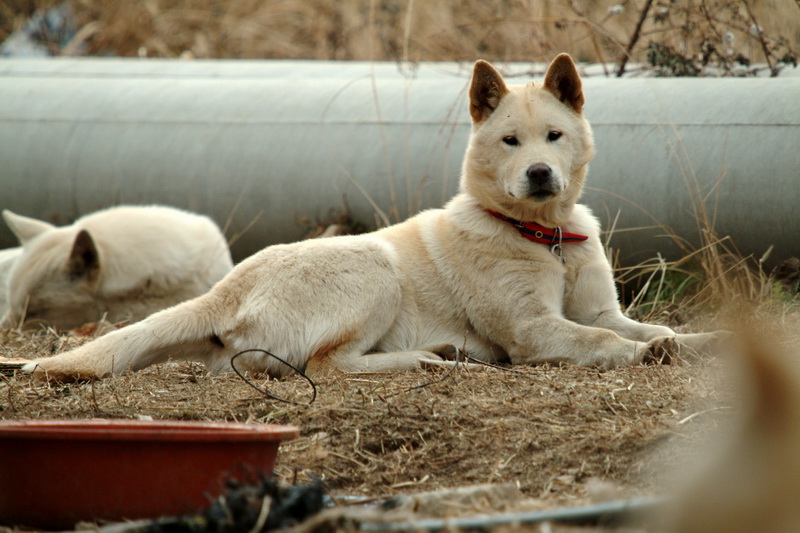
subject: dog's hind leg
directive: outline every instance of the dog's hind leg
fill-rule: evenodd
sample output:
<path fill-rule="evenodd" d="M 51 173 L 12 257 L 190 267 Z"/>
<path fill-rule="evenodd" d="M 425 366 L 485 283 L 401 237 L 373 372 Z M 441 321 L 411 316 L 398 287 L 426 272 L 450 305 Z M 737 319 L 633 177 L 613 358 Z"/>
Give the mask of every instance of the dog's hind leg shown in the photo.
<path fill-rule="evenodd" d="M 205 361 L 219 349 L 214 340 L 214 310 L 205 295 L 149 316 L 144 320 L 105 335 L 70 351 L 47 358 L 37 359 L 23 366 L 23 370 L 42 378 L 54 381 L 66 381 L 101 378 L 113 374 L 136 370 L 174 358 Z"/>

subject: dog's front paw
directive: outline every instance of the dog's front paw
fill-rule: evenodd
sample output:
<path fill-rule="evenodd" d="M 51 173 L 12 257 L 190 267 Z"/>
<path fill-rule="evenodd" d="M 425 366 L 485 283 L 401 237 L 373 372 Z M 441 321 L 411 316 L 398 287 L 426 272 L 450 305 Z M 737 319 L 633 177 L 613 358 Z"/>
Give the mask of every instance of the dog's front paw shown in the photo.
<path fill-rule="evenodd" d="M 679 354 L 680 349 L 680 345 L 675 336 L 661 336 L 650 340 L 647 344 L 642 359 L 642 363 L 647 364 L 671 364 L 673 358 Z"/>

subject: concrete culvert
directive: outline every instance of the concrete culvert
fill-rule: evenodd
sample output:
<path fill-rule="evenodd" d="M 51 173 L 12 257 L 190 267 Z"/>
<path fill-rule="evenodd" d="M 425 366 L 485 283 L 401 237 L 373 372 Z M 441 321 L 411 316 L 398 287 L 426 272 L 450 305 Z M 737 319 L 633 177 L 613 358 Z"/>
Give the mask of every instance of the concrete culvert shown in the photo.
<path fill-rule="evenodd" d="M 299 217 L 323 218 L 342 208 L 345 195 L 355 219 L 370 223 L 396 221 L 424 207 L 439 206 L 455 192 L 469 129 L 466 93 L 471 65 L 430 64 L 408 67 L 385 63 L 276 61 L 197 61 L 96 59 L 6 60 L 0 66 L 4 94 L 0 100 L 0 207 L 63 224 L 89 212 L 118 203 L 164 203 L 209 214 L 234 237 L 256 222 L 232 244 L 237 261 L 269 244 L 299 239 L 308 231 L 298 223 Z M 607 228 L 616 228 L 611 242 L 629 265 L 660 252 L 669 258 L 679 252 L 659 224 L 669 226 L 681 237 L 697 242 L 696 199 L 703 199 L 719 235 L 730 235 L 741 252 L 759 257 L 772 245 L 774 259 L 800 255 L 797 233 L 800 168 L 800 107 L 793 104 L 800 95 L 800 77 L 791 71 L 776 79 L 585 78 L 586 113 L 594 128 L 598 154 L 591 167 L 584 198 Z M 16 245 L 9 230 L 0 227 L 0 248 Z M 527 83 L 528 75 L 509 78 L 512 83 Z M 523 71 L 531 66 L 512 65 L 505 72 Z"/>

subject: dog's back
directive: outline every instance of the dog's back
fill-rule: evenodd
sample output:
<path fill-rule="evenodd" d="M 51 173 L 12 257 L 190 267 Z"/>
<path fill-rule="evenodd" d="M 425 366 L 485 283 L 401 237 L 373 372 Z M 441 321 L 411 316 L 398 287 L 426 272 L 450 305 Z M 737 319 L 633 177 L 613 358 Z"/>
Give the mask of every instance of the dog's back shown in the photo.
<path fill-rule="evenodd" d="M 233 268 L 226 241 L 216 224 L 208 217 L 168 207 L 158 206 L 120 206 L 91 214 L 77 220 L 73 225 L 73 233 L 77 234 L 81 230 L 89 231 L 105 256 L 105 271 L 101 291 L 108 294 L 125 292 L 149 284 L 166 288 L 184 286 L 188 296 L 196 296 L 205 292 Z"/>

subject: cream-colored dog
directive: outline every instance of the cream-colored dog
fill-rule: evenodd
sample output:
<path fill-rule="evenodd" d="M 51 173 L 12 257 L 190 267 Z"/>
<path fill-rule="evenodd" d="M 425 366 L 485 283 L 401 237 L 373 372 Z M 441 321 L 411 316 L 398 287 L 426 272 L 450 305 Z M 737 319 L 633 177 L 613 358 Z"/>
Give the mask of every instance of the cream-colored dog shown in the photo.
<path fill-rule="evenodd" d="M 2 318 L 7 313 L 8 293 L 8 279 L 11 271 L 18 258 L 22 253 L 22 247 L 19 247 L 0 250 L 0 328 L 2 325 Z"/>
<path fill-rule="evenodd" d="M 233 268 L 226 240 L 218 226 L 208 217 L 165 206 L 118 206 L 83 216 L 68 226 L 58 227 L 44 221 L 16 214 L 8 210 L 3 210 L 3 218 L 23 246 L 0 253 L 0 280 L 7 289 L 7 307 L 5 317 L 0 313 L 0 327 L 18 326 L 23 320 L 27 326 L 46 324 L 63 330 L 105 318 L 112 322 L 140 320 L 155 312 L 205 293 Z"/>
<path fill-rule="evenodd" d="M 586 206 L 576 205 L 594 151 L 590 126 L 581 113 L 584 99 L 576 68 L 568 55 L 559 55 L 549 67 L 544 82 L 509 88 L 490 63 L 476 62 L 470 90 L 470 108 L 473 124 L 459 192 L 443 209 L 425 211 L 407 221 L 367 235 L 336 237 L 268 247 L 240 264 L 207 294 L 153 315 L 143 321 L 107 335 L 74 350 L 27 364 L 25 369 L 54 379 L 91 378 L 142 368 L 174 357 L 204 361 L 212 371 L 229 370 L 232 355 L 251 348 L 265 349 L 312 373 L 331 370 L 388 372 L 415 369 L 423 360 L 437 360 L 455 344 L 476 359 L 526 364 L 566 362 L 607 368 L 638 363 L 682 342 L 696 344 L 706 340 L 706 336 L 681 336 L 666 327 L 638 323 L 622 315 L 610 269 L 599 235 L 599 225 Z M 236 367 L 281 376 L 290 370 L 274 358 L 250 353 L 237 360 Z"/>

